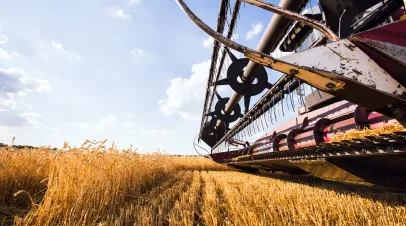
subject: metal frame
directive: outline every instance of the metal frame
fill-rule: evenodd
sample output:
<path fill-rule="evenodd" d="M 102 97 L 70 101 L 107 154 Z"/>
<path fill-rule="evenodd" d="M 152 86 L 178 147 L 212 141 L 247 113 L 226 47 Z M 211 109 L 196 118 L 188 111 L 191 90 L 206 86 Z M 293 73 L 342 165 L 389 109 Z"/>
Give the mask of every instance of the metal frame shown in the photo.
<path fill-rule="evenodd" d="M 366 54 L 350 41 L 346 40 L 337 41 L 326 45 L 284 57 L 280 59 L 276 59 L 271 56 L 244 46 L 226 38 L 219 33 L 213 30 L 199 19 L 187 6 L 182 0 L 176 0 L 186 14 L 203 30 L 217 40 L 225 45 L 242 53 L 252 61 L 259 64 L 290 75 L 304 81 L 310 85 L 333 95 L 395 118 L 404 123 L 406 119 L 405 111 L 406 101 L 404 96 L 406 89 L 402 86 L 377 64 L 369 58 Z M 282 8 L 261 1 L 251 0 L 242 0 L 255 4 L 291 19 L 297 20 L 322 31 L 327 36 L 334 40 L 337 38 L 332 36 L 331 32 L 318 22 L 304 18 L 300 15 Z M 364 97 L 356 96 L 357 91 L 375 100 L 373 101 Z M 315 61 L 312 56 L 317 56 L 320 58 Z M 231 99 L 225 109 L 233 101 Z"/>

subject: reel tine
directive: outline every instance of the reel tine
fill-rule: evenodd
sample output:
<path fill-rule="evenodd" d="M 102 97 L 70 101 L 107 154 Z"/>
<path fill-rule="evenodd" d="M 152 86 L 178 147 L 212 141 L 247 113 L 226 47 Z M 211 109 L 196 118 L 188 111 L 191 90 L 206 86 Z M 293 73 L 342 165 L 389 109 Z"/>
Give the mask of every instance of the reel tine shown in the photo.
<path fill-rule="evenodd" d="M 313 87 L 311 86 L 310 86 L 313 97 L 316 95 L 314 94 L 315 92 Z"/>
<path fill-rule="evenodd" d="M 251 120 L 252 121 L 251 126 L 252 130 L 251 128 L 251 136 L 253 136 L 255 132 L 255 121 L 253 116 Z"/>
<path fill-rule="evenodd" d="M 250 119 L 249 122 L 247 126 L 247 134 L 249 138 L 250 135 Z"/>
<path fill-rule="evenodd" d="M 245 113 L 246 115 L 249 109 L 250 101 L 251 97 L 249 96 L 244 96 L 244 103 L 245 109 Z"/>
<path fill-rule="evenodd" d="M 272 103 L 268 102 L 268 107 L 267 105 L 268 109 L 268 112 L 267 110 L 268 114 L 268 117 L 271 123 L 272 124 L 273 124 L 271 116 L 272 115 L 271 108 L 271 104 Z"/>
<path fill-rule="evenodd" d="M 244 139 L 243 136 L 243 130 L 242 127 L 239 131 L 239 135 L 242 140 Z"/>
<path fill-rule="evenodd" d="M 228 78 L 223 78 L 225 79 L 217 80 L 217 81 L 212 83 L 211 85 L 214 86 L 225 85 L 229 85 L 230 83 Z"/>
<path fill-rule="evenodd" d="M 276 112 L 275 106 L 276 108 L 274 101 L 275 101 L 273 97 L 273 105 L 274 111 L 275 123 L 277 121 Z"/>
<path fill-rule="evenodd" d="M 224 46 L 224 48 L 232 61 L 233 62 L 237 61 L 238 59 L 237 58 L 230 50 L 227 46 Z"/>
<path fill-rule="evenodd" d="M 252 129 L 251 130 L 251 137 L 255 132 L 255 121 L 253 116 L 252 121 L 251 125 L 250 123 Z"/>
<path fill-rule="evenodd" d="M 303 95 L 306 96 L 306 92 L 305 85 L 307 84 L 303 84 Z"/>
<path fill-rule="evenodd" d="M 262 124 L 260 111 L 259 110 L 258 115 L 259 115 L 257 119 L 258 123 L 258 130 L 260 130 L 261 126 L 260 128 L 260 124 L 263 128 L 263 124 Z"/>
<path fill-rule="evenodd" d="M 284 95 L 283 97 L 283 93 L 282 90 L 280 96 L 281 94 L 281 102 L 282 114 L 284 118 L 284 112 L 283 103 Z"/>
<path fill-rule="evenodd" d="M 317 88 L 317 91 L 321 99 L 323 99 L 321 95 L 319 90 Z"/>
<path fill-rule="evenodd" d="M 246 135 L 246 140 L 248 140 L 249 136 L 249 130 L 250 132 L 249 128 L 249 124 L 247 124 L 246 127 L 246 132 L 245 137 Z"/>
<path fill-rule="evenodd" d="M 288 84 L 288 88 L 289 96 L 288 97 L 291 103 L 292 109 L 293 113 L 294 111 L 294 106 L 293 102 L 292 93 L 290 90 L 290 86 Z"/>
<path fill-rule="evenodd" d="M 265 121 L 266 126 L 268 129 L 269 125 L 268 127 L 267 117 L 265 115 L 265 105 L 263 108 L 263 116 L 265 117 L 263 117 Z"/>
<path fill-rule="evenodd" d="M 218 93 L 217 91 L 214 91 L 216 96 L 218 100 L 221 100 L 222 98 Z"/>
<path fill-rule="evenodd" d="M 300 98 L 299 95 L 299 91 L 300 90 L 296 89 L 296 96 L 297 102 L 300 106 L 301 104 Z"/>

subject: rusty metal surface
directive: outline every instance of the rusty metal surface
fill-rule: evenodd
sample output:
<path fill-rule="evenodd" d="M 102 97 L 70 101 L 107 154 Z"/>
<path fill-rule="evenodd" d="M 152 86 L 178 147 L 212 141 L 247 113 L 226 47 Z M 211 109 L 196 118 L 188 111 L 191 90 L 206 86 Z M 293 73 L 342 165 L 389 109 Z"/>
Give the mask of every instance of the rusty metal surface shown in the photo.
<path fill-rule="evenodd" d="M 363 43 L 377 50 L 393 61 L 395 61 L 405 67 L 406 67 L 406 45 L 404 46 L 400 46 L 389 43 L 387 43 L 379 41 L 367 39 L 359 39 L 358 42 Z"/>
<path fill-rule="evenodd" d="M 323 34 L 331 41 L 336 41 L 341 39 L 335 33 L 322 23 L 318 21 L 299 14 L 277 6 L 266 2 L 261 0 L 242 0 L 242 1 L 259 7 L 275 13 L 285 17 L 292 20 L 297 21 L 318 30 Z"/>
<path fill-rule="evenodd" d="M 406 25 L 406 20 L 402 20 L 390 24 L 373 29 L 351 36 L 348 40 L 358 43 L 362 43 L 367 45 L 381 52 L 386 56 L 406 67 L 406 31 L 405 33 Z"/>
<path fill-rule="evenodd" d="M 400 20 L 387 25 L 382 26 L 363 32 L 356 34 L 348 39 L 352 40 L 355 38 L 367 39 L 374 40 L 386 43 L 390 43 L 394 45 L 401 46 L 406 46 L 406 36 L 405 34 L 406 20 Z"/>
<path fill-rule="evenodd" d="M 295 65 L 302 65 L 312 69 L 322 71 L 324 70 L 329 72 L 329 74 L 336 74 L 337 79 L 344 77 L 378 90 L 391 94 L 394 92 L 401 94 L 406 91 L 406 90 L 403 86 L 398 87 L 398 82 L 394 79 L 374 61 L 371 61 L 370 57 L 354 44 L 348 40 L 341 40 L 330 44 L 329 44 L 286 56 L 279 59 L 280 60 Z M 311 78 L 302 78 L 318 88 L 324 84 L 320 81 L 312 81 Z"/>
<path fill-rule="evenodd" d="M 349 38 L 353 42 L 378 64 L 383 68 L 395 79 L 402 85 L 406 87 L 406 77 L 402 75 L 406 74 L 406 35 L 403 31 L 406 26 L 406 20 L 402 20 L 391 24 L 366 31 L 355 35 Z"/>

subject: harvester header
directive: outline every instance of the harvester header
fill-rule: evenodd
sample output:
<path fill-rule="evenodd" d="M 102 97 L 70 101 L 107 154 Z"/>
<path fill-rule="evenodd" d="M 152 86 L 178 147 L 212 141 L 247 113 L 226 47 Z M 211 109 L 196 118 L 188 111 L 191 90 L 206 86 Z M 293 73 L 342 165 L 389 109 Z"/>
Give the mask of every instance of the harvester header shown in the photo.
<path fill-rule="evenodd" d="M 406 133 L 403 128 L 406 124 L 406 11 L 404 0 L 319 0 L 315 8 L 307 0 L 282 0 L 278 6 L 259 0 L 235 0 L 233 6 L 229 0 L 221 0 L 216 31 L 207 25 L 181 0 L 176 0 L 179 6 L 194 23 L 215 40 L 198 138 L 211 148 L 209 155 L 214 161 L 226 164 L 242 170 L 254 172 L 259 170 L 288 172 L 294 174 L 309 174 L 330 180 L 352 180 L 406 188 Z M 275 13 L 256 49 L 249 48 L 232 40 L 241 10 L 241 2 Z M 297 110 L 300 115 L 280 125 L 277 121 L 285 116 L 286 110 Z M 230 97 L 223 97 L 217 91 L 217 86 L 228 86 L 234 91 Z M 283 73 L 275 83 L 270 82 L 266 68 Z M 265 93 L 254 105 L 250 105 L 251 97 Z M 221 73 L 225 68 L 225 58 L 231 61 L 222 79 Z M 252 142 L 252 136 L 262 133 L 266 134 Z M 233 51 L 241 52 L 244 58 L 238 59 Z M 274 52 L 285 52 L 284 56 L 276 57 Z M 244 102 L 244 109 L 238 104 L 242 98 Z M 225 32 L 227 17 L 229 29 Z"/>

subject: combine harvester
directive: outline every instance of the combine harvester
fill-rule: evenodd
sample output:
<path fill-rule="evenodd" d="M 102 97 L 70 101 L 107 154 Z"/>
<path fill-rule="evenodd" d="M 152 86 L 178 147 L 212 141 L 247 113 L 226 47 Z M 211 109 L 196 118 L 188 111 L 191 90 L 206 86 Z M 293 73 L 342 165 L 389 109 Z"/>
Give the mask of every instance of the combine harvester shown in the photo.
<path fill-rule="evenodd" d="M 231 12 L 229 0 L 221 0 L 217 28 L 213 30 L 197 17 L 182 0 L 177 0 L 178 4 L 191 20 L 214 39 L 214 43 L 199 138 L 212 148 L 208 156 L 215 161 L 249 172 L 268 171 L 280 171 L 292 174 L 309 174 L 329 180 L 364 182 L 393 187 L 406 188 L 406 133 L 401 125 L 406 126 L 406 21 L 405 4 L 403 0 L 318 0 L 318 6 L 306 9 L 307 0 L 281 0 L 279 7 L 259 0 L 236 0 Z M 274 13 L 256 50 L 240 45 L 232 40 L 242 1 Z M 296 109 L 295 103 L 299 103 L 298 116 L 273 128 L 254 142 L 248 142 L 253 136 L 277 121 L 277 116 L 286 114 L 287 108 Z M 229 85 L 234 93 L 230 98 L 221 97 L 216 91 L 219 85 Z M 266 67 L 284 74 L 273 84 L 269 83 Z M 232 62 L 227 69 L 226 78 L 219 79 L 227 55 Z M 277 50 L 292 53 L 276 59 L 269 54 Z M 250 108 L 250 98 L 265 92 L 263 96 Z M 230 49 L 241 52 L 246 58 L 237 59 Z M 230 19 L 227 34 L 223 35 L 228 15 Z M 304 94 L 306 84 L 312 88 L 313 92 Z M 245 112 L 243 113 L 239 103 L 243 97 Z M 238 148 L 230 152 L 230 144 Z M 218 101 L 212 109 L 214 96 Z M 354 139 L 354 130 L 360 134 Z M 231 130 L 228 126 L 233 123 Z"/>

